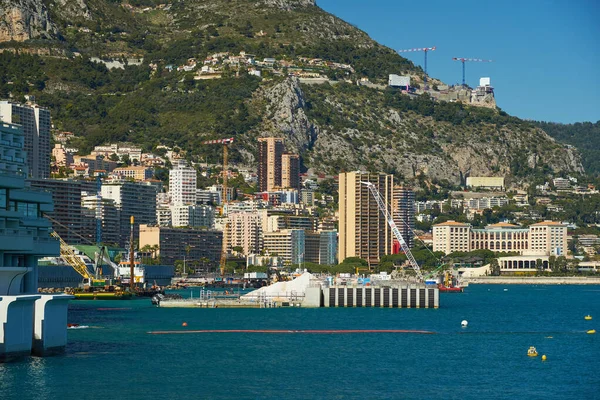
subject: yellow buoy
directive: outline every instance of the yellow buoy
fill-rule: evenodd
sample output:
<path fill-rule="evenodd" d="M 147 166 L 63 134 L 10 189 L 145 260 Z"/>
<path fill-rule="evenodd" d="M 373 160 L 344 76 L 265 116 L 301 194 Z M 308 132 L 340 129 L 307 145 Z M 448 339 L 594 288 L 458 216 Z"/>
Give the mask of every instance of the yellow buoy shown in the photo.
<path fill-rule="evenodd" d="M 592 320 L 592 316 L 591 315 L 587 315 L 583 318 L 586 320 Z"/>
<path fill-rule="evenodd" d="M 592 329 L 593 330 L 588 330 L 587 333 L 590 334 L 595 334 L 596 332 L 596 330 Z"/>
<path fill-rule="evenodd" d="M 546 361 L 547 358 L 546 355 L 542 355 L 542 359 L 541 357 L 542 361 Z"/>

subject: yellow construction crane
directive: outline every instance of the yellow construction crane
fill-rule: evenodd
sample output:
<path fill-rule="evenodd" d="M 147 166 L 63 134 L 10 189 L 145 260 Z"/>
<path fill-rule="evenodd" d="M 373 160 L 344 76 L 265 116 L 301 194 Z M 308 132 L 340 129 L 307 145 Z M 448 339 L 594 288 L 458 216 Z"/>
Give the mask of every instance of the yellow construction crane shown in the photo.
<path fill-rule="evenodd" d="M 222 172 L 223 176 L 222 195 L 222 201 L 223 205 L 221 211 L 222 216 L 224 212 L 225 206 L 228 202 L 227 192 L 228 188 L 227 184 L 228 180 L 228 146 L 232 144 L 235 138 L 226 138 L 224 139 L 220 139 L 205 141 L 201 144 L 219 144 L 223 145 L 223 165 Z M 225 272 L 227 257 L 228 238 L 227 237 L 229 225 L 230 224 L 226 223 L 223 233 L 222 250 L 220 260 L 220 271 L 222 277 Z"/>
<path fill-rule="evenodd" d="M 96 287 L 99 286 L 104 286 L 106 282 L 104 279 L 95 279 L 94 275 L 89 271 L 85 263 L 76 255 L 68 244 L 54 231 L 52 231 L 51 234 L 54 238 L 58 239 L 60 243 L 60 253 L 63 259 L 77 271 L 84 279 L 84 286 Z"/>

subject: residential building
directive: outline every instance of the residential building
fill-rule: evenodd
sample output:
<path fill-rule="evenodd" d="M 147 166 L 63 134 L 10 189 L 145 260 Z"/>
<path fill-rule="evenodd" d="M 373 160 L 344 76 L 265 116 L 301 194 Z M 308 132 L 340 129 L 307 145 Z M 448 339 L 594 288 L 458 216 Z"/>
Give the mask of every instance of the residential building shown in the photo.
<path fill-rule="evenodd" d="M 128 167 L 115 168 L 112 172 L 115 174 L 121 175 L 127 178 L 132 179 L 136 181 L 144 181 L 153 177 L 154 173 L 154 169 L 141 166 L 132 166 Z"/>
<path fill-rule="evenodd" d="M 7 123 L 18 124 L 23 127 L 24 143 L 23 149 L 26 153 L 27 158 L 26 162 L 29 176 L 33 178 L 49 178 L 50 174 L 50 156 L 51 152 L 50 141 L 50 134 L 51 122 L 49 110 L 32 103 L 24 104 L 15 103 L 8 101 L 0 101 L 0 120 Z"/>
<path fill-rule="evenodd" d="M 196 204 L 200 205 L 201 204 L 217 205 L 221 204 L 221 200 L 222 192 L 214 190 L 208 190 L 196 189 Z"/>
<path fill-rule="evenodd" d="M 114 200 L 110 199 L 103 199 L 97 195 L 86 192 L 81 192 L 81 201 L 84 224 L 89 226 L 89 221 L 92 221 L 91 227 L 86 227 L 85 231 L 95 231 L 97 219 L 101 219 L 101 235 L 100 242 L 107 244 L 115 244 L 119 243 L 119 230 L 114 228 L 119 226 L 120 222 L 120 212 L 115 205 Z M 98 241 L 94 233 L 92 242 Z M 98 204 L 100 207 L 100 211 L 98 211 Z"/>
<path fill-rule="evenodd" d="M 214 265 L 218 265 L 220 258 L 222 247 L 223 233 L 219 231 L 206 229 L 160 227 L 143 224 L 140 225 L 139 242 L 140 249 L 147 244 L 151 246 L 158 245 L 159 249 L 158 253 L 162 263 L 173 265 L 176 260 L 184 260 L 184 258 L 190 262 L 199 261 L 206 259 Z"/>
<path fill-rule="evenodd" d="M 171 226 L 176 227 L 199 227 L 214 228 L 215 210 L 213 207 L 206 205 L 170 205 L 171 215 Z"/>
<path fill-rule="evenodd" d="M 388 208 L 388 212 L 393 213 L 393 175 L 385 174 L 375 174 L 363 172 L 349 172 L 339 174 L 339 228 L 338 261 L 342 262 L 349 257 L 358 257 L 366 260 L 370 264 L 378 264 L 381 256 L 393 253 L 393 234 L 386 221 L 379 209 L 376 201 L 366 185 L 360 182 L 370 182 L 374 184 Z"/>
<path fill-rule="evenodd" d="M 0 360 L 13 357 L 34 355 L 43 356 L 64 350 L 67 342 L 66 320 L 68 303 L 72 296 L 61 294 L 38 294 L 38 258 L 46 256 L 59 256 L 59 242 L 48 235 L 52 224 L 43 215 L 53 211 L 51 194 L 28 189 L 25 182 L 26 170 L 25 137 L 22 126 L 1 122 L 0 127 L 0 294 Z"/>
<path fill-rule="evenodd" d="M 180 161 L 169 172 L 169 190 L 171 197 L 172 204 L 177 205 L 192 205 L 196 204 L 197 178 L 197 173 L 195 169 L 191 167 L 189 167 L 185 161 Z"/>
<path fill-rule="evenodd" d="M 299 155 L 295 154 L 287 153 L 283 153 L 281 159 L 281 187 L 287 189 L 300 189 L 300 160 Z"/>
<path fill-rule="evenodd" d="M 156 224 L 156 187 L 142 183 L 132 182 L 124 182 L 122 183 L 111 183 L 102 185 L 101 193 L 103 199 L 112 199 L 115 205 L 120 212 L 120 223 L 118 227 L 119 233 L 119 245 L 125 247 L 128 245 L 130 237 L 130 217 L 134 216 L 134 237 L 137 237 L 139 233 L 139 225 L 146 224 L 152 225 Z"/>
<path fill-rule="evenodd" d="M 234 253 L 233 248 L 240 247 L 244 250 L 240 251 L 243 255 L 258 254 L 262 251 L 263 247 L 262 227 L 260 215 L 255 212 L 236 212 L 227 214 L 228 222 L 228 232 L 227 236 L 228 240 L 228 253 Z"/>
<path fill-rule="evenodd" d="M 296 229 L 294 230 L 283 230 L 275 232 L 267 232 L 263 234 L 264 246 L 265 251 L 267 251 L 273 256 L 277 256 L 283 259 L 284 265 L 300 265 L 303 261 L 305 249 L 305 231 L 300 229 Z"/>
<path fill-rule="evenodd" d="M 52 150 L 52 157 L 54 157 L 56 167 L 67 167 L 71 165 L 74 161 L 73 156 L 70 152 L 68 152 L 64 145 L 57 142 Z"/>
<path fill-rule="evenodd" d="M 400 186 L 395 186 L 394 189 L 393 217 L 399 230 L 407 245 L 411 248 L 414 246 L 415 205 L 415 193 L 411 188 Z"/>
<path fill-rule="evenodd" d="M 503 190 L 505 186 L 504 181 L 504 177 L 466 177 L 466 186 L 468 187 L 489 189 L 498 190 Z"/>
<path fill-rule="evenodd" d="M 262 192 L 269 191 L 281 187 L 282 171 L 282 156 L 284 149 L 283 138 L 268 137 L 266 138 L 258 138 L 258 190 Z"/>
<path fill-rule="evenodd" d="M 318 263 L 322 265 L 337 265 L 337 231 L 332 230 L 330 231 L 320 231 L 319 250 L 319 259 Z"/>
<path fill-rule="evenodd" d="M 311 206 L 314 205 L 314 191 L 309 189 L 302 189 L 300 193 L 300 201 L 304 204 Z"/>
<path fill-rule="evenodd" d="M 54 205 L 53 211 L 46 213 L 52 222 L 52 227 L 59 235 L 64 240 L 70 244 L 88 244 L 88 241 L 95 242 L 95 232 L 85 220 L 82 204 L 82 191 L 94 192 L 95 183 L 78 180 L 56 179 L 30 179 L 28 182 L 32 188 L 42 190 L 51 193 Z"/>
<path fill-rule="evenodd" d="M 157 206 L 157 225 L 163 227 L 167 227 L 172 226 L 172 217 L 170 205 L 160 204 L 158 205 Z"/>
<path fill-rule="evenodd" d="M 88 167 L 90 175 L 95 171 L 99 171 L 112 172 L 117 166 L 117 162 L 112 161 L 108 159 L 101 155 L 87 155 L 83 156 L 73 155 L 73 163 L 76 165 L 84 165 Z"/>

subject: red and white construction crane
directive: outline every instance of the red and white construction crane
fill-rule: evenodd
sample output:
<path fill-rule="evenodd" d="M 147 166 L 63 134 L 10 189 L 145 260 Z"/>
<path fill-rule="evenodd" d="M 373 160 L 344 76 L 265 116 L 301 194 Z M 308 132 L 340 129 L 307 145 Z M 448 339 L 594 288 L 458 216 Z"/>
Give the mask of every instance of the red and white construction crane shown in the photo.
<path fill-rule="evenodd" d="M 419 282 L 424 282 L 424 278 L 417 262 L 411 252 L 409 247 L 401 234 L 394 221 L 392 215 L 389 211 L 384 201 L 375 185 L 371 182 L 360 181 L 362 182 L 360 183 L 366 185 L 372 194 L 376 201 L 380 210 L 387 222 L 405 254 L 414 270 Z"/>
<path fill-rule="evenodd" d="M 420 52 L 420 51 L 424 52 L 424 79 L 425 89 L 427 89 L 427 52 L 436 50 L 436 47 L 434 46 L 435 47 L 418 48 L 399 50 L 396 51 L 399 53 L 416 52 Z"/>
<path fill-rule="evenodd" d="M 465 86 L 465 62 L 493 62 L 493 60 L 480 59 L 466 58 L 461 58 L 453 57 L 452 60 L 457 61 L 461 61 L 462 65 L 462 86 Z"/>
<path fill-rule="evenodd" d="M 222 139 L 210 140 L 202 142 L 202 144 L 219 144 L 223 145 L 223 167 L 222 171 L 223 175 L 222 196 L 222 205 L 223 203 L 222 212 L 223 212 L 228 201 L 227 195 L 228 187 L 228 146 L 232 144 L 235 138 L 226 138 Z M 220 271 L 222 277 L 225 272 L 227 257 L 228 240 L 227 235 L 229 227 L 227 222 L 223 234 L 221 258 L 220 259 Z"/>

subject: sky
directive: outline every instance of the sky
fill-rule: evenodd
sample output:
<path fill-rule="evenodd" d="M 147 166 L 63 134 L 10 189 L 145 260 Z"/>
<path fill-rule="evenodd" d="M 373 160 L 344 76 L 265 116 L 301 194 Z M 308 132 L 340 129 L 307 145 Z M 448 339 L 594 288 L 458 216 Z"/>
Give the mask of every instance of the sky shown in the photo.
<path fill-rule="evenodd" d="M 436 46 L 436 50 L 428 53 L 428 74 L 448 84 L 462 83 L 462 65 L 451 57 L 490 59 L 494 62 L 466 62 L 466 82 L 472 87 L 478 86 L 480 77 L 490 77 L 495 91 L 497 105 L 509 114 L 525 119 L 568 123 L 600 120 L 600 0 L 431 0 L 427 1 L 379 0 L 316 0 L 319 7 L 358 27 L 378 42 L 395 50 Z M 401 54 L 422 67 L 424 56 L 422 52 Z"/>

